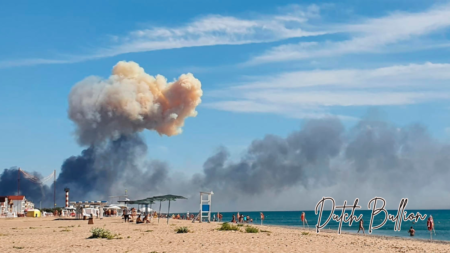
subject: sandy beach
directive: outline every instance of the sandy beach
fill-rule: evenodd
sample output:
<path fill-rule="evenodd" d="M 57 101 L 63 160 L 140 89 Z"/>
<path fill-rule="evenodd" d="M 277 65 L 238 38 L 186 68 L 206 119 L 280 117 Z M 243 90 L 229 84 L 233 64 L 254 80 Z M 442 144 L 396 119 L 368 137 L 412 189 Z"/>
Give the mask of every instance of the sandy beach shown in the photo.
<path fill-rule="evenodd" d="M 151 224 L 125 224 L 121 218 L 114 218 L 94 219 L 94 225 L 88 225 L 88 220 L 56 220 L 52 218 L 23 218 L 19 219 L 0 219 L 0 252 L 127 252 L 301 252 L 443 252 L 450 252 L 450 244 L 441 242 L 431 242 L 416 240 L 347 234 L 338 235 L 334 232 L 322 232 L 318 235 L 311 230 L 270 226 L 254 226 L 269 232 L 245 233 L 245 227 L 240 227 L 243 232 L 227 231 L 218 231 L 220 223 L 193 223 L 189 221 L 171 220 L 168 226 L 165 220 Z M 90 230 L 96 227 L 106 228 L 114 233 L 120 234 L 121 239 L 88 239 L 91 235 Z M 181 226 L 187 226 L 191 232 L 183 234 L 176 233 L 175 229 Z"/>

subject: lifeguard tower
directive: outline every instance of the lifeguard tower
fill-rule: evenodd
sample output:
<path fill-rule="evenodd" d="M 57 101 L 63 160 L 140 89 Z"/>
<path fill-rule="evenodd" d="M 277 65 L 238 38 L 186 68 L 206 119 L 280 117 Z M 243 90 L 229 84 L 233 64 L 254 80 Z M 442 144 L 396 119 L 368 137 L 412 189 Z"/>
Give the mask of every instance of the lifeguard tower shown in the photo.
<path fill-rule="evenodd" d="M 199 222 L 201 223 L 203 219 L 203 218 L 207 218 L 208 222 L 209 223 L 211 219 L 211 203 L 212 195 L 215 194 L 211 191 L 212 192 L 200 192 L 200 215 Z"/>

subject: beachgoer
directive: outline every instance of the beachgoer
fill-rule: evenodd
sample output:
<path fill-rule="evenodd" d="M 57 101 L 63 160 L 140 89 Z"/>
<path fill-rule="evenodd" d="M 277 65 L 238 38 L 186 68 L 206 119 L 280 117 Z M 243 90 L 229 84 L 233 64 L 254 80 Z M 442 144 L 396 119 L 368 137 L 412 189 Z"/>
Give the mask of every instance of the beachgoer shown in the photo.
<path fill-rule="evenodd" d="M 236 223 L 236 219 L 234 213 L 232 216 L 232 220 L 231 221 L 232 223 Z"/>
<path fill-rule="evenodd" d="M 409 229 L 408 234 L 409 232 L 410 236 L 414 236 L 415 235 L 415 231 L 411 225 L 410 231 Z"/>
<path fill-rule="evenodd" d="M 125 222 L 129 221 L 128 209 L 127 211 L 126 207 L 123 212 L 124 220 Z"/>
<path fill-rule="evenodd" d="M 138 218 L 136 220 L 136 224 L 144 223 L 141 219 L 141 215 L 139 214 Z"/>
<path fill-rule="evenodd" d="M 247 222 L 247 217 L 245 216 L 242 218 L 244 222 Z"/>
<path fill-rule="evenodd" d="M 364 235 L 365 235 L 365 231 L 363 225 L 363 220 L 362 217 L 359 223 L 359 228 L 357 233 L 359 233 L 360 230 L 362 230 Z"/>
<path fill-rule="evenodd" d="M 261 225 L 262 225 L 265 218 L 264 214 L 261 212 L 260 211 Z"/>
<path fill-rule="evenodd" d="M 149 215 L 148 214 L 144 216 L 143 221 L 143 222 L 148 223 L 150 223 L 149 219 Z"/>
<path fill-rule="evenodd" d="M 304 228 L 305 224 L 308 226 L 309 229 L 309 225 L 306 219 L 306 217 L 305 212 L 302 212 L 301 216 L 301 220 Z"/>
<path fill-rule="evenodd" d="M 221 213 L 219 216 L 219 221 L 222 221 L 223 217 L 223 215 Z"/>
<path fill-rule="evenodd" d="M 432 215 L 430 215 L 427 221 L 427 227 L 430 232 L 430 238 L 432 238 L 432 236 L 433 230 L 436 235 L 435 229 L 435 226 L 434 221 Z"/>

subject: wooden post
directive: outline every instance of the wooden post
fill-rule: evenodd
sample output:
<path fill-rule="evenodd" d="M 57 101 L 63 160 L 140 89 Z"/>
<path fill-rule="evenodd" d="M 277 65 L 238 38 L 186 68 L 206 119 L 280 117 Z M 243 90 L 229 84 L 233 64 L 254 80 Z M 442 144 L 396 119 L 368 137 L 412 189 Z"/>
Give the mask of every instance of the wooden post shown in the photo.
<path fill-rule="evenodd" d="M 169 200 L 168 208 L 167 221 L 167 225 L 169 223 L 169 219 L 170 207 L 170 198 Z"/>

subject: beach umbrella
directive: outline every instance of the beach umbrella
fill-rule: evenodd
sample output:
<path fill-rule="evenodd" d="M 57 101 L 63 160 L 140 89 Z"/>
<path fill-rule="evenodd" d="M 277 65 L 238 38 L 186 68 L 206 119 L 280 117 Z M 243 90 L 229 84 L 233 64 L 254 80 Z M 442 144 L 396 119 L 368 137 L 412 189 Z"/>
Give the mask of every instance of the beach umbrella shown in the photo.
<path fill-rule="evenodd" d="M 169 201 L 168 206 L 167 221 L 167 225 L 169 222 L 170 204 L 171 201 L 176 201 L 178 199 L 187 199 L 186 197 L 175 195 L 167 194 L 169 195 L 157 196 L 153 197 L 153 199 L 158 200 L 160 201 L 160 210 L 161 208 L 161 201 L 165 201 Z M 159 219 L 158 217 L 158 221 L 159 223 Z"/>

